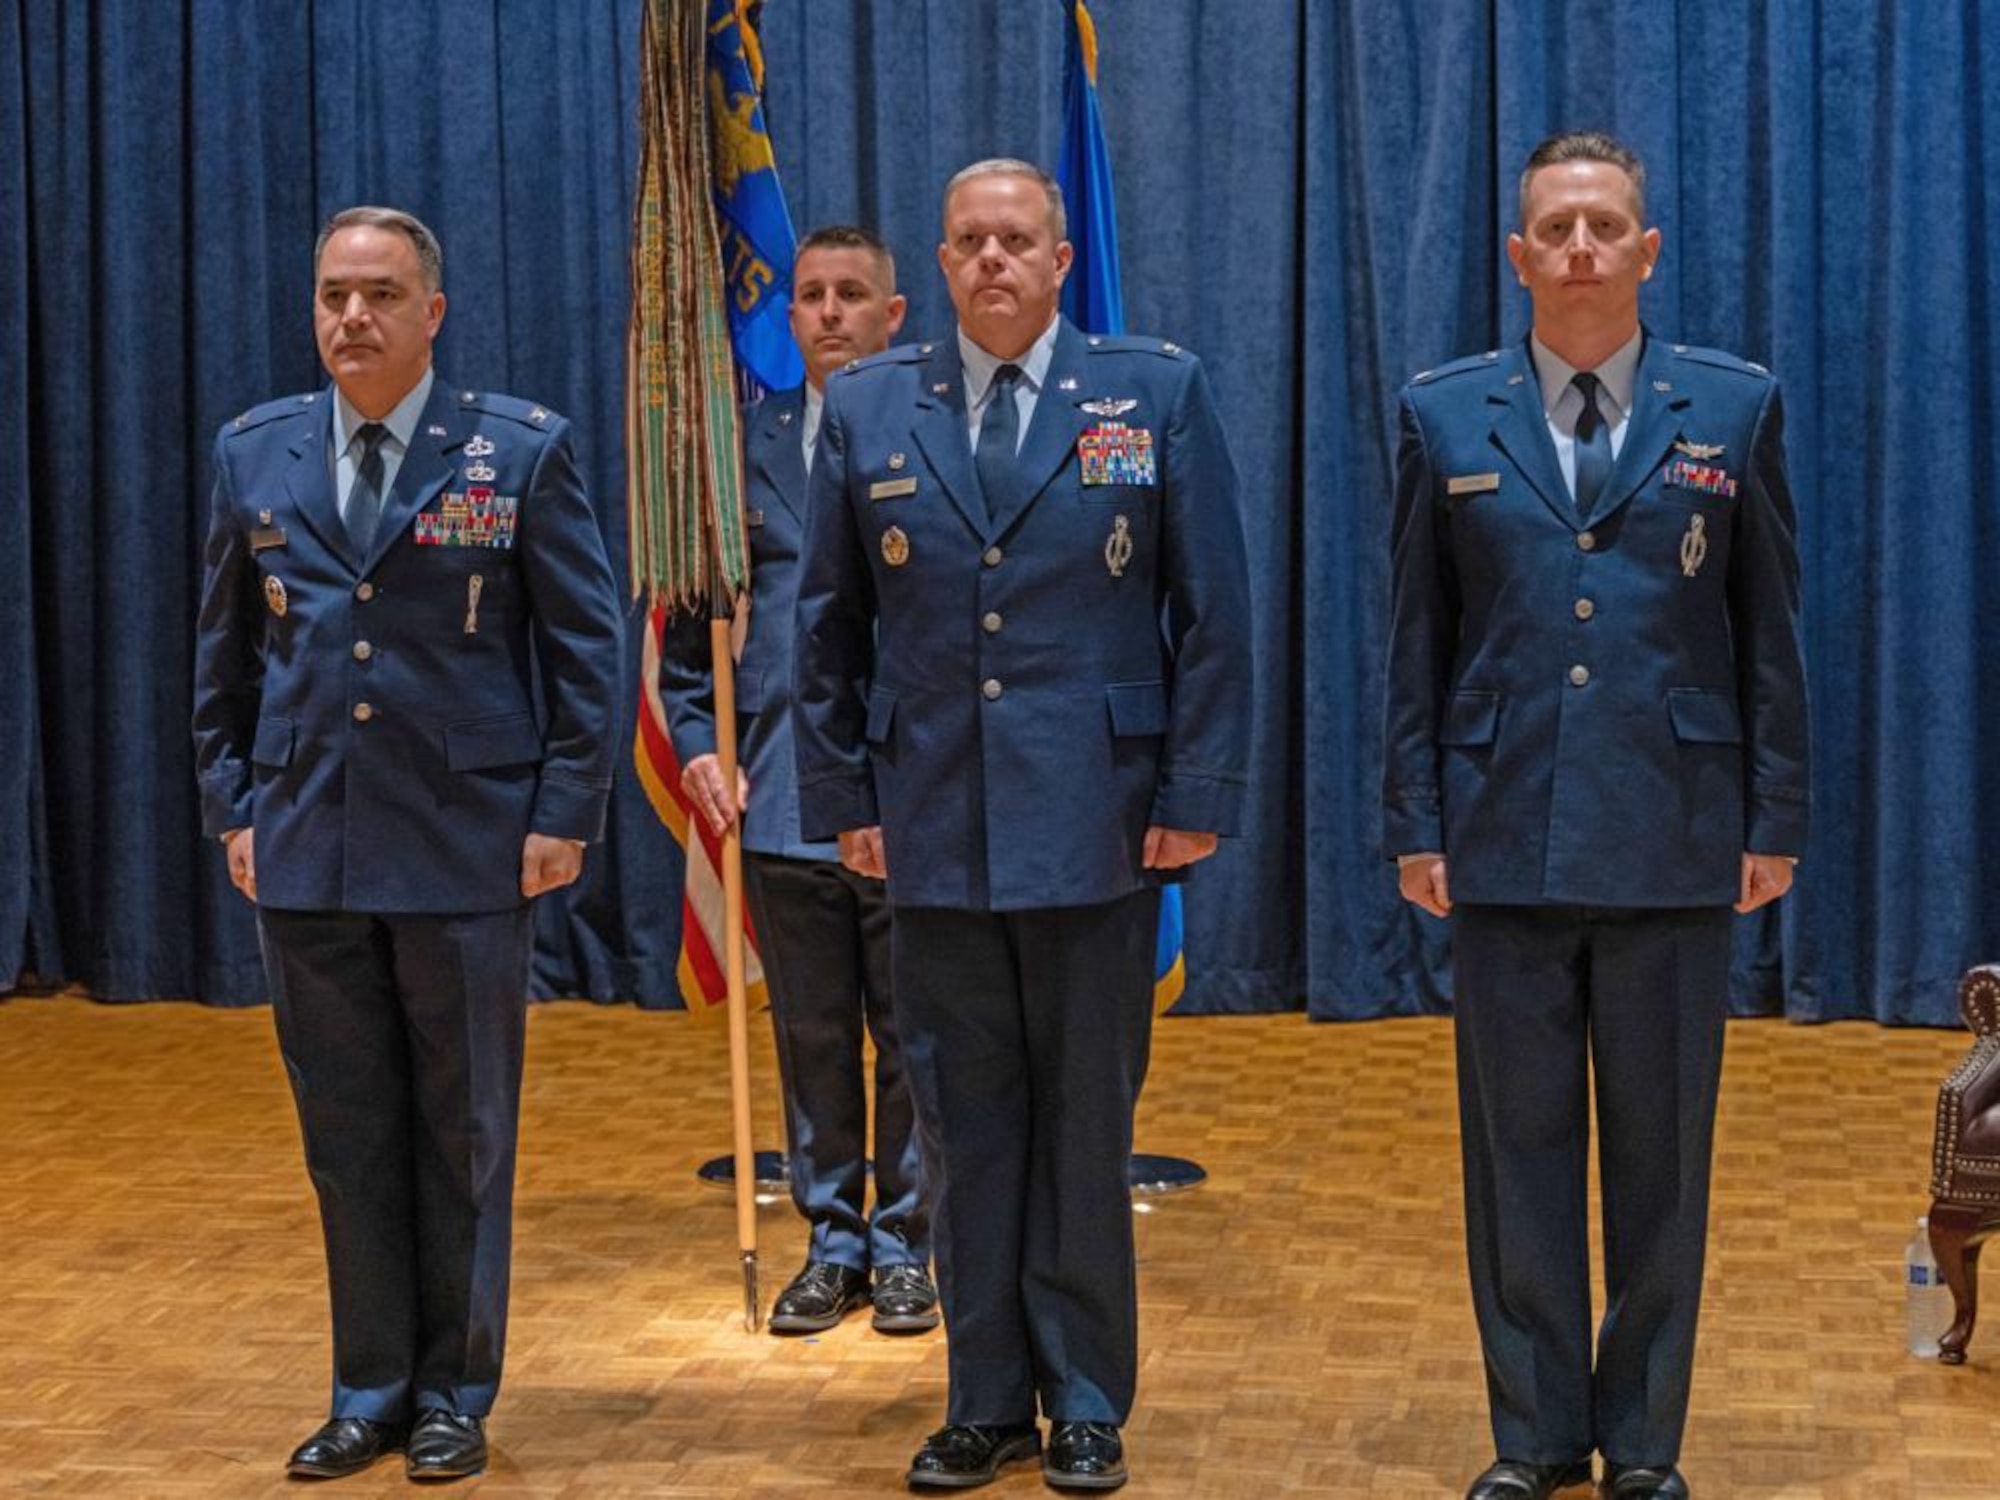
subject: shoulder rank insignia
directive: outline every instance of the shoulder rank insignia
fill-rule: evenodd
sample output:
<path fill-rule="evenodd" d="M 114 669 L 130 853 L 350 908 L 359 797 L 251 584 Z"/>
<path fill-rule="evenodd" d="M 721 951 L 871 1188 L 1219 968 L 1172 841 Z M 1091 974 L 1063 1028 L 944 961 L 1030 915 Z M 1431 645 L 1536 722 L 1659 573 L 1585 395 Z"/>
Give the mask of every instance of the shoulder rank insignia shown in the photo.
<path fill-rule="evenodd" d="M 1079 403 L 1082 410 L 1093 415 L 1108 419 L 1116 418 L 1135 408 L 1139 403 L 1137 398 L 1100 398 Z"/>
<path fill-rule="evenodd" d="M 1683 439 L 1675 441 L 1672 448 L 1695 460 L 1703 462 L 1718 457 L 1725 452 L 1725 444 L 1701 444 Z"/>

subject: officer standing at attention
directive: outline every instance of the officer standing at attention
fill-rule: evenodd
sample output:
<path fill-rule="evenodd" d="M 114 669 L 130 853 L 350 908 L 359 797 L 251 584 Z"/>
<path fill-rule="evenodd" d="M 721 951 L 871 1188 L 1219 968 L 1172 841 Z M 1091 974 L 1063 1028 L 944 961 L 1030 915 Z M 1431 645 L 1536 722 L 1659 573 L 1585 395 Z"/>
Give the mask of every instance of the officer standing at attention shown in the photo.
<path fill-rule="evenodd" d="M 886 1332 L 922 1331 L 938 1326 L 937 1295 L 929 1274 L 928 1210 L 923 1201 L 920 1148 L 891 1005 L 890 914 L 882 880 L 845 869 L 832 842 L 808 842 L 801 833 L 790 716 L 793 620 L 808 474 L 814 461 L 827 377 L 856 358 L 881 352 L 902 323 L 906 300 L 896 293 L 894 261 L 885 245 L 868 231 L 836 224 L 806 235 L 795 257 L 790 322 L 808 374 L 804 388 L 770 394 L 744 417 L 753 599 L 735 686 L 748 797 L 729 795 L 718 764 L 706 621 L 676 628 L 662 658 L 661 691 L 686 793 L 719 835 L 742 812 L 747 897 L 769 983 L 786 1121 L 793 1202 L 812 1227 L 806 1265 L 776 1301 L 768 1326 L 779 1334 L 822 1331 L 871 1301 L 873 1327 Z M 875 1043 L 874 1213 L 866 1212 L 869 1122 L 863 1024 Z"/>
<path fill-rule="evenodd" d="M 1660 251 L 1660 231 L 1644 227 L 1644 169 L 1631 150 L 1601 134 L 1546 139 L 1527 159 L 1509 257 L 1533 304 L 1529 340 L 1417 376 L 1401 394 L 1385 756 L 1386 841 L 1406 899 L 1451 922 L 1468 1247 L 1498 1461 L 1472 1483 L 1468 1500 L 1533 1500 L 1591 1480 L 1593 1451 L 1606 1459 L 1600 1493 L 1621 1500 L 1688 1495 L 1678 1468 L 1702 1279 L 1712 1135 L 1728 997 L 1732 918 L 1782 896 L 1807 834 L 1808 742 L 1794 511 L 1783 459 L 1780 389 L 1765 369 L 1723 352 L 1663 342 L 1640 325 L 1637 299 Z M 1586 1208 L 1591 1070 L 1595 1070 L 1608 1298 L 1593 1358 Z"/>
<path fill-rule="evenodd" d="M 205 832 L 224 837 L 231 880 L 254 903 L 279 1038 L 320 1203 L 332 1303 L 334 1374 L 330 1420 L 291 1455 L 291 1475 L 335 1478 L 402 1447 L 411 1478 L 438 1481 L 477 1473 L 487 1461 L 483 1426 L 500 1382 L 507 1304 L 515 1150 L 534 897 L 578 878 L 585 843 L 599 836 L 612 777 L 621 602 L 561 417 L 533 403 L 453 388 L 432 370 L 432 344 L 445 310 L 438 242 L 420 221 L 397 210 L 361 206 L 334 215 L 316 245 L 315 332 L 333 387 L 253 407 L 221 429 L 200 615 L 193 724 Z"/>
<path fill-rule="evenodd" d="M 912 1487 L 968 1488 L 1043 1450 L 1036 1408 L 1053 1421 L 1044 1476 L 1057 1487 L 1112 1489 L 1126 1478 L 1121 1438 L 1136 1380 L 1136 1291 L 1127 1171 L 1133 1112 L 1147 1062 L 1159 882 L 1209 854 L 1240 822 L 1250 690 L 1248 584 L 1234 473 L 1201 365 L 1174 344 L 1139 337 L 1085 337 L 1056 312 L 1071 254 L 1058 187 L 1027 162 L 989 159 L 963 169 L 946 188 L 939 259 L 959 322 L 955 337 L 891 350 L 830 379 L 812 478 L 799 595 L 793 701 L 805 834 L 837 836 L 848 868 L 889 880 L 898 1020 L 934 1192 L 938 1272 L 949 1339 L 950 1408 L 906 1475 Z"/>

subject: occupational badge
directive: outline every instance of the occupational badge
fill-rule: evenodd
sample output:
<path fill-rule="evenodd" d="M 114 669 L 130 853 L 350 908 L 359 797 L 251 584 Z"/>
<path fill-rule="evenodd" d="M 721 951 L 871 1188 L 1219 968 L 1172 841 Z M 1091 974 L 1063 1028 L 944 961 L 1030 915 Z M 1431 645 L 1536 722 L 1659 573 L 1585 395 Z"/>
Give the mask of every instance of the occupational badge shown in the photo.
<path fill-rule="evenodd" d="M 478 485 L 489 484 L 497 477 L 494 467 L 483 461 L 475 461 L 466 468 L 464 476 L 468 483 Z"/>
<path fill-rule="evenodd" d="M 495 451 L 494 443 L 482 435 L 476 433 L 465 442 L 463 450 L 467 457 L 477 459 L 492 455 Z"/>
<path fill-rule="evenodd" d="M 1705 535 L 1705 516 L 1696 513 L 1690 520 L 1689 526 L 1680 543 L 1680 558 L 1683 576 L 1691 579 L 1696 576 L 1706 558 L 1708 545 Z"/>
<path fill-rule="evenodd" d="M 282 618 L 288 611 L 288 595 L 282 580 L 275 575 L 267 575 L 264 581 L 264 594 L 267 605 L 273 615 Z"/>
<path fill-rule="evenodd" d="M 1112 529 L 1104 548 L 1104 556 L 1109 574 L 1114 578 L 1122 577 L 1126 567 L 1132 559 L 1134 548 L 1127 516 L 1120 514 L 1115 517 Z"/>
<path fill-rule="evenodd" d="M 1724 453 L 1726 445 L 1718 444 L 1711 445 L 1697 443 L 1683 439 L 1674 441 L 1673 449 L 1697 461 L 1704 462 L 1718 457 Z"/>
<path fill-rule="evenodd" d="M 1108 419 L 1112 419 L 1122 416 L 1139 404 L 1137 398 L 1099 398 L 1079 403 L 1081 409 L 1092 415 Z"/>
<path fill-rule="evenodd" d="M 1109 420 L 1097 423 L 1080 434 L 1077 443 L 1081 483 L 1087 486 L 1106 485 L 1156 486 L 1158 482 L 1152 435 L 1149 429 Z"/>
<path fill-rule="evenodd" d="M 899 526 L 891 526 L 881 535 L 881 553 L 889 567 L 901 567 L 907 562 L 910 552 L 909 538 Z"/>

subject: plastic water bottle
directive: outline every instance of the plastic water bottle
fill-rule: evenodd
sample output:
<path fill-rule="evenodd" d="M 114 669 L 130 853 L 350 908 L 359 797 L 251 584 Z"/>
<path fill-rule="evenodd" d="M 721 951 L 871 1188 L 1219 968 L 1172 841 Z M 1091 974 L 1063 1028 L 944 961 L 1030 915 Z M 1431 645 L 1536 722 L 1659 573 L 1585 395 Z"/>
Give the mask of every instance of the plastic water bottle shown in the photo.
<path fill-rule="evenodd" d="M 1927 1217 L 1920 1217 L 1905 1253 L 1907 1347 L 1910 1355 L 1934 1360 L 1940 1352 L 1940 1337 L 1951 1326 L 1955 1313 L 1952 1295 L 1942 1276 L 1929 1242 Z"/>

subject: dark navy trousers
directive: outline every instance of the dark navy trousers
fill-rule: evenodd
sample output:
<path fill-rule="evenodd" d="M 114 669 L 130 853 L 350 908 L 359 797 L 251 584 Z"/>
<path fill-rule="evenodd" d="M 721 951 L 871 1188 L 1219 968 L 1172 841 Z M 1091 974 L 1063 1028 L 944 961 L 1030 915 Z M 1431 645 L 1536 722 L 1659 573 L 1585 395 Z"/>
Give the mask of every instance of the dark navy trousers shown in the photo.
<path fill-rule="evenodd" d="M 331 1294 L 334 1356 L 333 1415 L 394 1422 L 429 1407 L 482 1416 L 492 1408 L 501 1376 L 509 1285 L 512 1198 L 532 924 L 526 904 L 496 913 L 443 916 L 259 910 L 259 929 L 280 1044 L 301 1122 L 307 1165 L 319 1199 Z"/>
<path fill-rule="evenodd" d="M 921 1156 L 892 1000 L 891 917 L 883 884 L 848 871 L 837 863 L 752 853 L 744 861 L 746 893 L 769 989 L 786 1119 L 789 1173 L 794 1204 L 812 1227 L 808 1257 L 857 1269 L 929 1262 L 931 1247 Z M 870 1120 L 863 1042 L 864 1026 L 875 1047 L 873 1134 L 874 1209 L 866 1209 Z"/>
<path fill-rule="evenodd" d="M 895 908 L 894 964 L 902 1039 L 930 1173 L 938 1278 L 948 1338 L 949 1423 L 1006 1424 L 1043 1414 L 1052 1419 L 1124 1423 L 1132 1406 L 1137 1376 L 1137 1300 L 1128 1170 L 1133 1114 L 1147 1068 L 1159 893 L 1150 889 L 1098 905 L 1002 912 L 926 907 Z"/>
<path fill-rule="evenodd" d="M 1460 905 L 1451 913 L 1456 1030 L 1470 1276 L 1487 1370 L 1492 1427 L 1500 1456 L 1542 1464 L 1578 1460 L 1596 1451 L 1620 1464 L 1670 1464 L 1678 1460 L 1688 1401 L 1704 1260 L 1713 1130 L 1723 1051 L 1732 918 L 1729 908 L 1660 909 Z M 1607 1299 L 1593 1347 L 1586 1197 L 1594 1074 Z"/>

